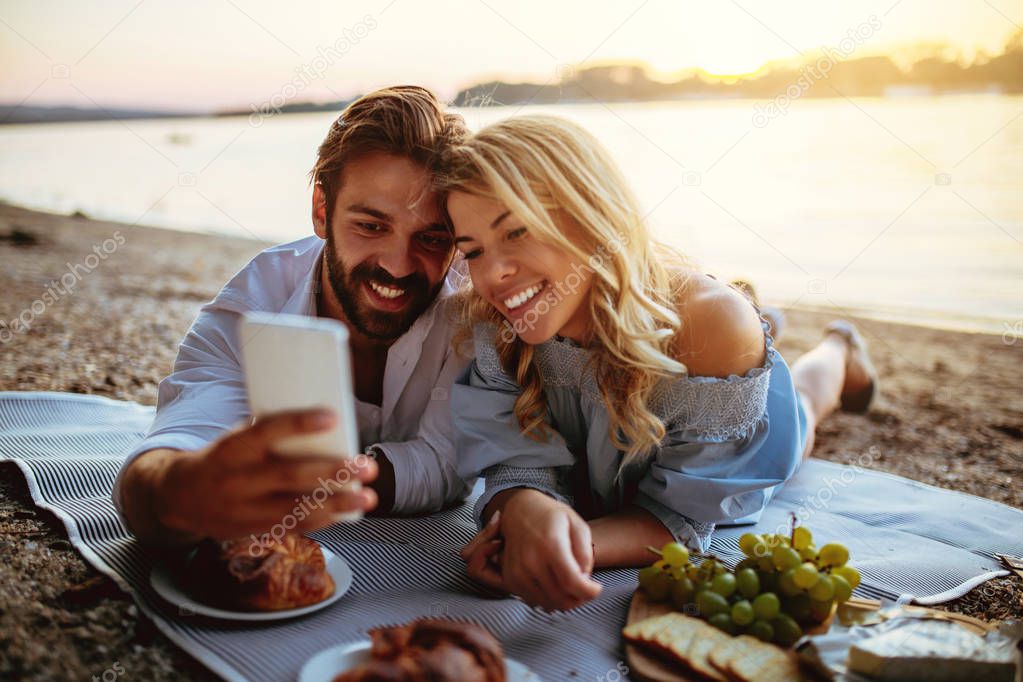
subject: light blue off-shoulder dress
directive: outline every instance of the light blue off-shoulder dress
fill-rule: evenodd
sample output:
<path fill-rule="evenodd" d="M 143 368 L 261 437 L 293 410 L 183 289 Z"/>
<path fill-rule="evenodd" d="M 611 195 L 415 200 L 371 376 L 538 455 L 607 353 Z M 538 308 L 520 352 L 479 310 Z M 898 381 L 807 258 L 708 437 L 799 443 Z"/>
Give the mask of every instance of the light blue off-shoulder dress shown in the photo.
<path fill-rule="evenodd" d="M 580 509 L 580 490 L 590 517 L 611 513 L 631 503 L 654 514 L 678 541 L 706 552 L 715 524 L 755 523 L 774 492 L 797 471 L 808 435 L 805 408 L 794 387 L 789 368 L 773 344 L 766 321 L 761 317 L 766 349 L 764 365 L 727 378 L 685 377 L 663 381 L 650 399 L 650 408 L 667 425 L 666 437 L 647 461 L 617 476 L 623 455 L 608 438 L 609 416 L 588 362 L 591 352 L 571 341 L 557 337 L 537 347 L 533 358 L 543 379 L 548 409 L 547 421 L 555 432 L 543 443 L 522 433 L 512 409 L 522 388 L 502 369 L 494 344 L 496 325 L 481 323 L 474 330 L 475 359 L 453 385 L 451 397 L 459 473 L 465 480 L 483 476 L 486 488 L 474 507 L 478 524 L 489 499 L 502 490 L 518 487 L 534 488 Z"/>

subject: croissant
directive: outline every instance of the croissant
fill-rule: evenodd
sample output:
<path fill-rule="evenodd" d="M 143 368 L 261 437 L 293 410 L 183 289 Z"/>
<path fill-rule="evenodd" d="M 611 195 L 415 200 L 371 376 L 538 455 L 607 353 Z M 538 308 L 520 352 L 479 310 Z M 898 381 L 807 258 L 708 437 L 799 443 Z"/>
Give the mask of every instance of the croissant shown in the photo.
<path fill-rule="evenodd" d="M 188 581 L 197 598 L 206 603 L 223 608 L 247 611 L 270 611 L 296 608 L 320 602 L 334 593 L 335 583 L 326 569 L 324 557 L 319 545 L 313 540 L 298 535 L 287 535 L 281 541 L 265 545 L 246 539 L 219 541 L 208 539 L 200 543 L 188 566 Z"/>
<path fill-rule="evenodd" d="M 402 626 L 370 630 L 372 644 L 370 660 L 336 677 L 333 682 L 504 682 L 506 678 L 503 650 L 498 640 L 483 627 L 470 623 L 423 618 Z"/>

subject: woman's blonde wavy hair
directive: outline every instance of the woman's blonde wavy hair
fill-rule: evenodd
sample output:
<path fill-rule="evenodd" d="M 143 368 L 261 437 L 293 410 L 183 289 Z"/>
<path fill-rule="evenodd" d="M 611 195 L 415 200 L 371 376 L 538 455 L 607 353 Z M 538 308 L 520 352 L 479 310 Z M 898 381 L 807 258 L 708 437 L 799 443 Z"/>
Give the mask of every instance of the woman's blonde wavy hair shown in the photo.
<path fill-rule="evenodd" d="M 676 301 L 686 282 L 686 258 L 651 239 L 635 199 L 610 155 L 594 136 L 570 121 L 552 116 L 534 115 L 506 119 L 447 146 L 435 174 L 440 192 L 462 192 L 500 202 L 528 227 L 531 235 L 561 249 L 593 272 L 589 298 L 591 365 L 610 418 L 609 438 L 625 455 L 619 471 L 649 456 L 665 435 L 665 425 L 647 406 L 652 391 L 662 379 L 686 373 L 687 367 L 672 357 L 681 324 Z M 513 409 L 524 432 L 537 439 L 548 438 L 547 408 L 542 378 L 534 362 L 534 348 L 513 334 L 497 333 L 494 343 L 503 367 L 522 389 Z M 470 289 L 464 292 L 462 339 L 480 322 L 490 322 L 505 330 L 508 325 L 499 311 Z M 571 240 L 555 222 L 555 214 L 572 218 L 582 239 Z"/>

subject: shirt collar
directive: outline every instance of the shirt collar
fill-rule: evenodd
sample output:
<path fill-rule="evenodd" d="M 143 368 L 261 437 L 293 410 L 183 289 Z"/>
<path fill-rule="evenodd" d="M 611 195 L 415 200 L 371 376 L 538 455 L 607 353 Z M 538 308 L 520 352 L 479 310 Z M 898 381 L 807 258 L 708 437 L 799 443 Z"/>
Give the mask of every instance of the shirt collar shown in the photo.
<path fill-rule="evenodd" d="M 320 239 L 320 243 L 316 251 L 315 265 L 305 274 L 292 295 L 285 304 L 281 312 L 315 317 L 317 315 L 316 298 L 320 286 L 323 257 L 324 241 Z"/>

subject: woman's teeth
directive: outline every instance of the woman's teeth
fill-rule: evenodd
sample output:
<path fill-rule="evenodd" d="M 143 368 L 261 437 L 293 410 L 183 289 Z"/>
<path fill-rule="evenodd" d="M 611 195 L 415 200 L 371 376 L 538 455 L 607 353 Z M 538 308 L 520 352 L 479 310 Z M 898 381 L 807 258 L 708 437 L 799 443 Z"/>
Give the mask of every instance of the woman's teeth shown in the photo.
<path fill-rule="evenodd" d="M 532 286 L 516 295 L 504 300 L 504 304 L 508 310 L 513 310 L 525 304 L 541 291 L 544 287 L 543 283 Z"/>
<path fill-rule="evenodd" d="M 387 299 L 394 299 L 404 294 L 405 290 L 380 285 L 370 281 L 371 288 L 380 296 Z"/>

